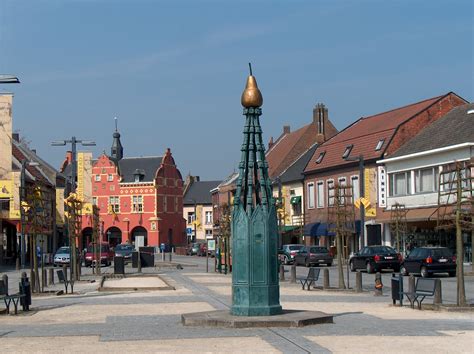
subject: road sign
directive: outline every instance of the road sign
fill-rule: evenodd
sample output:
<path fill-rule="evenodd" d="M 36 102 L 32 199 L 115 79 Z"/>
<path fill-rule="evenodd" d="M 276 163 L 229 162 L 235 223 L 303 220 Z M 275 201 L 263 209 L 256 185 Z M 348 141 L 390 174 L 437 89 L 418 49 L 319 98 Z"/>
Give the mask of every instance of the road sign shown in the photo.
<path fill-rule="evenodd" d="M 208 240 L 207 242 L 208 246 L 208 250 L 211 251 L 215 251 L 216 247 L 215 249 L 216 243 L 215 245 L 215 240 Z"/>
<path fill-rule="evenodd" d="M 193 233 L 193 229 L 191 228 L 187 228 L 186 231 L 187 235 L 192 235 Z"/>

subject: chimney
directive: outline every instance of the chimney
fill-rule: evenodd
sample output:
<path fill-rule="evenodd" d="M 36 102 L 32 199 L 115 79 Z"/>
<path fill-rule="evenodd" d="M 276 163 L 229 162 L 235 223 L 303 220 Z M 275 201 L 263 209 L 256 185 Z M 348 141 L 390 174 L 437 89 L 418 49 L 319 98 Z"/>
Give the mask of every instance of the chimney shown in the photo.
<path fill-rule="evenodd" d="M 318 140 L 319 143 L 324 141 L 325 139 L 325 126 L 327 122 L 328 118 L 328 110 L 323 103 L 318 103 L 313 110 L 313 123 L 316 124 L 317 128 L 318 136 L 317 140 Z"/>
<path fill-rule="evenodd" d="M 274 144 L 273 137 L 271 137 L 269 142 L 268 145 L 268 150 L 270 150 Z"/>
<path fill-rule="evenodd" d="M 36 149 L 31 149 L 31 150 L 35 155 L 37 153 Z"/>
<path fill-rule="evenodd" d="M 283 125 L 283 134 L 289 134 L 290 132 L 290 127 L 289 125 L 285 125 L 284 127 Z"/>
<path fill-rule="evenodd" d="M 20 142 L 19 135 L 19 133 L 12 133 L 12 139 L 17 142 Z"/>

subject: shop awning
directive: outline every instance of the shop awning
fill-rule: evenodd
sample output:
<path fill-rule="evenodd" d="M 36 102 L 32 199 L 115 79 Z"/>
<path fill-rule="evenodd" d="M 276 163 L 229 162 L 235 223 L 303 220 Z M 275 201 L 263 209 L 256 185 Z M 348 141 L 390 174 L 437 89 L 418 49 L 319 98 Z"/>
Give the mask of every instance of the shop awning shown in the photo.
<path fill-rule="evenodd" d="M 438 207 L 433 207 L 431 208 L 423 208 L 409 209 L 407 210 L 406 219 L 407 222 L 430 221 L 437 221 Z M 391 210 L 384 210 L 382 214 L 381 212 L 377 218 L 376 217 L 376 222 L 381 223 L 391 223 Z"/>
<path fill-rule="evenodd" d="M 293 204 L 299 204 L 301 201 L 301 196 L 293 196 L 292 198 L 291 196 L 290 203 Z"/>
<path fill-rule="evenodd" d="M 306 224 L 304 228 L 304 235 L 307 236 L 315 237 L 324 236 L 335 236 L 335 234 L 332 229 L 333 229 L 333 226 L 332 226 L 327 223 L 309 223 L 311 224 Z M 355 220 L 355 231 L 356 233 L 360 233 L 360 225 L 361 225 L 359 220 Z"/>
<path fill-rule="evenodd" d="M 283 233 L 292 231 L 298 228 L 300 226 L 289 225 L 285 225 L 281 227 L 281 230 Z"/>

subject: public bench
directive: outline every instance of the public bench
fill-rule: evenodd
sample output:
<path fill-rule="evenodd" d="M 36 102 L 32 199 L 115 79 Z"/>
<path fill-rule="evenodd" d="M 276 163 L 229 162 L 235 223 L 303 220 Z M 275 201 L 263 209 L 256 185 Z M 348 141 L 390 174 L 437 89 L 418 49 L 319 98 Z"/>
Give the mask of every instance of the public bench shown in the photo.
<path fill-rule="evenodd" d="M 409 301 L 412 308 L 414 308 L 415 301 L 417 303 L 418 309 L 421 309 L 421 305 L 423 301 L 426 297 L 433 297 L 435 292 L 436 284 L 436 279 L 432 279 L 418 278 L 413 292 L 403 292 L 404 295 L 406 295 Z"/>
<path fill-rule="evenodd" d="M 0 280 L 0 299 L 3 299 L 6 309 L 6 314 L 10 314 L 10 307 L 13 302 L 15 315 L 18 313 L 18 305 L 20 301 L 24 296 L 25 298 L 25 294 L 18 293 L 9 295 L 8 292 L 7 284 L 5 284 L 3 280 Z"/>
<path fill-rule="evenodd" d="M 300 282 L 302 286 L 302 288 L 304 291 L 306 286 L 308 291 L 309 291 L 311 286 L 316 283 L 316 282 L 319 278 L 320 270 L 320 268 L 318 268 L 310 267 L 307 276 L 303 278 L 297 278 Z"/>
<path fill-rule="evenodd" d="M 69 284 L 71 288 L 71 293 L 73 293 L 74 282 L 71 278 L 71 280 L 68 280 L 66 276 L 63 271 L 64 270 L 57 270 L 57 274 L 58 276 L 59 282 L 64 283 L 66 294 L 68 294 L 68 288 Z"/>

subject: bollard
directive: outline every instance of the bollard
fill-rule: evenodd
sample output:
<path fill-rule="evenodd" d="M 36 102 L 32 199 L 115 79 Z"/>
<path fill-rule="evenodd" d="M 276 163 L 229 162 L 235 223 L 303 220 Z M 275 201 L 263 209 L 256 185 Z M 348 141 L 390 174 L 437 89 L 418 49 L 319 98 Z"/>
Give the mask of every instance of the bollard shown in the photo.
<path fill-rule="evenodd" d="M 383 294 L 383 287 L 381 273 L 379 272 L 378 271 L 375 275 L 375 287 L 374 296 L 382 296 Z"/>
<path fill-rule="evenodd" d="M 329 289 L 330 287 L 329 269 L 325 268 L 323 270 L 323 289 Z"/>
<path fill-rule="evenodd" d="M 169 255 L 169 262 L 172 262 L 172 253 L 170 250 Z"/>
<path fill-rule="evenodd" d="M 66 282 L 68 278 L 67 271 L 67 265 L 63 265 L 63 271 Z"/>
<path fill-rule="evenodd" d="M 162 262 L 165 262 L 165 252 L 163 249 L 161 252 L 162 258 Z"/>
<path fill-rule="evenodd" d="M 48 285 L 54 285 L 54 270 L 53 268 L 49 268 L 48 270 L 49 274 L 48 281 Z"/>
<path fill-rule="evenodd" d="M 408 279 L 408 293 L 413 294 L 414 294 L 415 290 L 415 279 L 414 275 L 410 275 Z M 409 295 L 409 301 L 412 302 L 413 300 L 413 296 Z"/>
<path fill-rule="evenodd" d="M 19 285 L 19 289 L 21 294 L 25 295 L 24 297 L 20 298 L 20 303 L 23 309 L 23 311 L 29 311 L 29 307 L 31 304 L 31 287 L 29 282 L 27 276 L 26 272 L 22 272 L 20 281 Z"/>
<path fill-rule="evenodd" d="M 138 255 L 138 262 L 137 267 L 138 267 L 137 271 L 140 273 L 142 272 L 141 259 L 141 255 L 139 250 Z"/>
<path fill-rule="evenodd" d="M 16 258 L 16 270 L 20 270 L 20 258 Z"/>
<path fill-rule="evenodd" d="M 284 271 L 285 273 L 284 265 L 282 264 L 280 264 L 279 273 L 279 279 L 280 281 L 284 281 L 285 280 L 285 276 Z"/>
<path fill-rule="evenodd" d="M 442 303 L 442 286 L 441 281 L 440 279 L 436 279 L 435 282 L 435 290 L 433 304 L 436 304 L 441 305 Z"/>
<path fill-rule="evenodd" d="M 357 293 L 361 293 L 363 291 L 362 288 L 362 274 L 359 270 L 357 273 L 356 271 L 356 291 Z"/>
<path fill-rule="evenodd" d="M 290 282 L 291 283 L 296 283 L 296 265 L 291 265 Z"/>
<path fill-rule="evenodd" d="M 4 284 L 6 291 L 7 295 L 9 290 L 8 285 L 8 278 L 7 274 L 5 274 L 2 276 L 2 280 Z"/>

